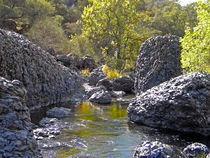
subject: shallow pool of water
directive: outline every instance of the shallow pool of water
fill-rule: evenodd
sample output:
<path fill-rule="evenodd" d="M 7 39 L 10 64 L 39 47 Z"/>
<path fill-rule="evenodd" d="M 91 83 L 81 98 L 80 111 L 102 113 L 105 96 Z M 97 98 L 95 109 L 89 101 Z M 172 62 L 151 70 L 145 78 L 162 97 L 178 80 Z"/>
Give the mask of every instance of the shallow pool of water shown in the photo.
<path fill-rule="evenodd" d="M 127 120 L 127 115 L 126 113 L 127 105 L 123 105 L 115 103 L 108 106 L 104 106 L 95 104 L 88 102 L 84 102 L 83 104 L 78 106 L 72 107 L 71 115 L 67 118 L 61 120 L 69 124 L 69 126 L 62 130 L 61 134 L 54 139 L 48 139 L 40 140 L 39 143 L 42 153 L 45 158 L 75 158 L 79 157 L 102 158 L 127 158 L 133 156 L 135 147 L 145 141 L 153 141 L 157 140 L 165 143 L 170 144 L 181 150 L 187 145 L 194 141 L 193 139 L 184 139 L 181 135 L 173 133 L 162 133 L 155 129 L 130 123 Z"/>

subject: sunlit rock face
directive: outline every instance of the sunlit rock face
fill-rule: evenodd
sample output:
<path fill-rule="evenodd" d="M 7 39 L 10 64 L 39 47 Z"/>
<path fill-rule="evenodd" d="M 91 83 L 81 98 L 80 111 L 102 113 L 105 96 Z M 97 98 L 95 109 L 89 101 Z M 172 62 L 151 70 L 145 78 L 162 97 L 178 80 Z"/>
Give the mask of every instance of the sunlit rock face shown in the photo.
<path fill-rule="evenodd" d="M 25 101 L 26 91 L 21 82 L 20 82 L 16 80 L 11 81 L 7 80 L 4 78 L 0 77 L 0 157 L 3 158 L 18 158 L 22 157 L 27 158 L 36 158 L 41 157 L 37 144 L 33 136 L 32 130 L 32 126 L 30 118 L 29 110 L 25 103 Z"/>
<path fill-rule="evenodd" d="M 55 59 L 55 57 L 46 52 L 23 36 L 13 32 L 2 30 L 0 28 L 0 75 L 6 78 L 11 80 L 16 79 L 23 83 L 28 92 L 26 101 L 30 108 L 45 106 L 52 104 L 63 102 L 69 99 L 76 91 L 80 87 L 82 80 L 79 75 L 68 68 L 58 63 Z"/>
<path fill-rule="evenodd" d="M 183 132 L 193 132 L 201 134 L 206 136 L 210 134 L 210 74 L 197 72 L 192 74 L 179 76 L 163 83 L 148 90 L 137 97 L 129 106 L 127 110 L 129 120 L 138 123 L 153 127 L 176 130 Z"/>
<path fill-rule="evenodd" d="M 160 36 L 152 37 L 145 41 L 142 45 L 139 52 L 138 59 L 136 65 L 136 69 L 135 88 L 138 93 L 141 93 L 155 86 L 159 85 L 159 84 L 172 78 L 178 76 L 182 74 L 181 66 L 180 61 L 180 53 L 181 49 L 179 41 L 179 37 L 174 35 L 172 36 Z"/>

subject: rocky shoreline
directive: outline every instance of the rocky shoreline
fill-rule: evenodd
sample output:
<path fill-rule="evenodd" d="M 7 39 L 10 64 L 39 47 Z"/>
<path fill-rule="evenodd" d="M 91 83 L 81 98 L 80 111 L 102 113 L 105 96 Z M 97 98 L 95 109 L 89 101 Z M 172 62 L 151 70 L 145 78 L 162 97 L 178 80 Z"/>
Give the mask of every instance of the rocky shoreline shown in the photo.
<path fill-rule="evenodd" d="M 38 127 L 33 127 L 30 116 L 30 110 L 38 109 L 44 106 L 66 102 L 73 105 L 80 104 L 84 99 L 99 104 L 108 105 L 112 102 L 112 98 L 123 99 L 123 95 L 138 93 L 137 97 L 131 100 L 124 101 L 131 104 L 127 108 L 128 119 L 133 122 L 156 128 L 168 129 L 183 132 L 198 133 L 205 136 L 210 135 L 210 75 L 206 73 L 199 72 L 187 75 L 181 75 L 181 69 L 179 55 L 181 49 L 179 45 L 178 37 L 174 36 L 159 36 L 148 39 L 142 46 L 140 50 L 136 67 L 136 73 L 135 82 L 132 77 L 124 76 L 111 80 L 98 68 L 92 58 L 88 56 L 80 59 L 71 54 L 67 56 L 59 56 L 55 57 L 52 51 L 47 52 L 32 43 L 25 37 L 16 33 L 0 29 L 0 77 L 0 108 L 0 157 L 41 157 L 34 135 L 37 140 L 45 137 L 54 138 L 60 134 L 62 128 L 68 127 L 68 124 L 59 124 L 59 118 L 67 117 L 71 111 L 62 107 L 55 107 L 46 113 L 47 117 L 42 120 Z M 170 146 L 157 142 L 147 142 L 137 147 L 134 157 L 173 157 L 176 151 L 172 150 Z M 187 147 L 179 153 L 181 157 L 195 157 L 196 154 L 209 154 L 209 149 L 204 145 L 197 143 Z M 82 68 L 90 68 L 91 74 L 85 79 L 78 71 Z M 78 59 L 82 64 L 76 65 Z"/>

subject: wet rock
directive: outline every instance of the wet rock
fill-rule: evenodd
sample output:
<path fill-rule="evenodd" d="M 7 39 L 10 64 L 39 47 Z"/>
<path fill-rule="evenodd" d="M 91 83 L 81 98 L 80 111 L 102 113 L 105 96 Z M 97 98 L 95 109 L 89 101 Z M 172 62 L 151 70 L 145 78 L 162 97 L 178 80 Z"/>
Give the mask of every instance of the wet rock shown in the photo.
<path fill-rule="evenodd" d="M 171 79 L 182 74 L 181 66 L 180 61 L 180 53 L 181 49 L 178 36 L 156 36 L 158 37 L 154 37 L 150 38 L 143 43 L 140 49 L 140 50 L 137 61 L 136 67 L 136 71 L 135 88 L 138 93 L 141 93 L 146 91 L 146 90 L 158 85 L 163 82 Z"/>
<path fill-rule="evenodd" d="M 134 87 L 134 81 L 129 77 L 125 76 L 121 76 L 121 77 L 114 79 L 113 80 L 113 90 L 116 91 L 123 91 L 127 93 L 131 93 L 133 91 Z"/>
<path fill-rule="evenodd" d="M 34 136 L 37 140 L 50 139 L 55 138 L 56 136 L 61 134 L 61 129 L 63 129 L 69 127 L 69 123 L 67 122 L 65 122 L 61 120 L 59 120 L 55 118 L 43 118 L 39 123 L 40 127 L 37 128 L 33 130 Z"/>
<path fill-rule="evenodd" d="M 209 152 L 209 150 L 207 146 L 203 144 L 199 143 L 194 143 L 189 145 L 183 150 L 184 154 L 185 152 L 188 158 L 192 158 L 198 156 L 196 157 L 200 156 L 200 157 L 205 154 L 206 156 Z"/>
<path fill-rule="evenodd" d="M 61 107 L 55 107 L 51 109 L 46 112 L 47 117 L 56 118 L 63 118 L 69 116 L 69 115 L 71 111 L 70 109 Z"/>
<path fill-rule="evenodd" d="M 110 93 L 113 98 L 123 97 L 126 93 L 123 91 L 111 91 Z"/>
<path fill-rule="evenodd" d="M 90 101 L 95 103 L 102 104 L 110 104 L 112 100 L 111 96 L 109 92 L 104 90 L 100 90 L 102 91 L 99 91 L 93 94 L 89 99 Z"/>
<path fill-rule="evenodd" d="M 0 157 L 2 158 L 13 157 L 11 158 L 30 157 L 34 157 L 36 158 L 41 157 L 37 144 L 33 136 L 32 129 L 32 123 L 31 123 L 29 110 L 25 103 L 26 91 L 21 82 L 20 82 L 16 80 L 11 81 L 7 80 L 4 78 L 0 77 Z"/>
<path fill-rule="evenodd" d="M 141 145 L 138 146 L 135 150 L 136 150 L 134 156 L 136 158 L 170 158 L 168 157 L 172 158 L 176 158 L 180 156 L 181 154 L 180 152 L 180 154 L 175 152 L 173 148 L 170 146 L 166 144 L 162 144 L 162 143 L 157 141 L 151 142 L 145 141 L 147 142 L 145 142 Z"/>
<path fill-rule="evenodd" d="M 85 57 L 81 58 L 80 62 L 81 66 L 80 69 L 89 69 L 91 71 L 96 68 L 97 68 L 96 62 L 95 61 L 91 56 L 87 55 L 88 56 L 83 56 Z"/>
<path fill-rule="evenodd" d="M 153 127 L 175 130 L 183 132 L 193 132 L 201 134 L 206 136 L 210 134 L 210 97 L 210 74 L 206 73 L 197 72 L 192 74 L 179 76 L 163 83 L 148 90 L 137 97 L 135 99 L 129 106 L 127 110 L 128 117 L 131 121 Z"/>
<path fill-rule="evenodd" d="M 16 79 L 20 80 L 24 85 L 28 92 L 26 100 L 27 104 L 31 109 L 52 104 L 68 101 L 72 95 L 76 93 L 77 89 L 82 85 L 82 77 L 68 68 L 58 63 L 54 57 L 47 53 L 39 47 L 32 43 L 25 37 L 14 32 L 6 31 L 0 29 L 0 75 L 6 78 L 11 80 Z"/>
<path fill-rule="evenodd" d="M 104 86 L 108 91 L 112 91 L 113 88 L 112 81 L 107 78 L 102 78 L 104 79 L 99 80 L 96 86 Z"/>
<path fill-rule="evenodd" d="M 51 139 L 51 138 L 55 138 L 56 135 L 60 135 L 61 133 L 60 129 L 58 128 L 52 127 L 49 127 L 45 128 L 38 128 L 34 130 L 33 131 L 34 134 L 36 139 L 39 140 L 41 140 L 47 137 Z"/>
<path fill-rule="evenodd" d="M 98 82 L 98 81 L 107 77 L 101 70 L 97 69 L 96 69 L 88 76 L 89 80 L 89 84 L 93 86 L 95 86 Z"/>

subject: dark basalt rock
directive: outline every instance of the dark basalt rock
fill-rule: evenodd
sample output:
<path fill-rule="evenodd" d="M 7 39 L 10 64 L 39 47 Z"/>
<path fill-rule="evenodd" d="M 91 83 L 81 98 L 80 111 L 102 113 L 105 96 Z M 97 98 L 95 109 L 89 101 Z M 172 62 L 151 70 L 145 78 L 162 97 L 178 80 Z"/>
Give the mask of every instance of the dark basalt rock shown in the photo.
<path fill-rule="evenodd" d="M 113 85 L 111 80 L 107 78 L 102 78 L 104 79 L 99 80 L 96 86 L 104 86 L 108 91 L 112 91 L 113 87 Z"/>
<path fill-rule="evenodd" d="M 92 57 L 87 55 L 88 56 L 83 56 L 85 57 L 81 58 L 80 62 L 81 66 L 80 64 L 80 69 L 89 69 L 91 71 L 96 68 L 97 68 L 96 62 L 95 61 Z"/>
<path fill-rule="evenodd" d="M 129 77 L 125 76 L 121 76 L 121 77 L 114 79 L 113 80 L 113 90 L 116 91 L 123 91 L 127 93 L 132 93 L 132 92 L 134 88 L 134 81 Z"/>
<path fill-rule="evenodd" d="M 102 79 L 107 78 L 107 77 L 101 70 L 97 69 L 96 69 L 88 76 L 89 80 L 89 84 L 93 86 L 95 86 L 98 82 L 98 81 Z"/>
<path fill-rule="evenodd" d="M 182 74 L 181 66 L 180 61 L 180 53 L 181 49 L 178 36 L 156 36 L 158 37 L 153 37 L 145 41 L 142 45 L 140 49 L 136 66 L 136 70 L 135 87 L 136 91 L 139 93 L 145 92 L 146 90 L 158 85 L 163 82 L 180 75 Z"/>
<path fill-rule="evenodd" d="M 32 123 L 31 123 L 29 110 L 25 103 L 25 101 L 26 91 L 21 82 L 20 82 L 16 80 L 10 81 L 0 77 L 0 157 L 3 158 L 10 158 L 8 157 L 17 158 L 23 157 L 27 158 L 31 157 L 36 158 L 41 157 L 37 144 L 33 136 L 32 129 Z"/>
<path fill-rule="evenodd" d="M 187 156 L 188 158 L 192 158 L 197 156 L 197 157 L 199 156 L 200 157 L 205 154 L 206 156 L 209 152 L 209 150 L 207 146 L 203 144 L 199 143 L 195 143 L 188 145 L 183 151 Z"/>
<path fill-rule="evenodd" d="M 165 82 L 159 85 L 148 90 L 137 97 L 135 99 L 129 106 L 127 110 L 128 117 L 131 121 L 153 127 L 175 130 L 183 132 L 193 132 L 201 134 L 206 136 L 210 134 L 210 85 L 210 74 L 197 72 L 192 74 L 186 75 L 182 75 Z"/>
<path fill-rule="evenodd" d="M 172 148 L 171 146 L 166 144 L 161 144 L 163 143 L 156 141 L 152 142 L 148 142 L 148 141 L 137 147 L 133 157 L 138 158 L 170 158 L 175 158 L 183 156 L 182 153 L 180 153 Z"/>
<path fill-rule="evenodd" d="M 93 87 L 86 89 L 86 94 L 88 99 L 95 93 L 101 91 L 106 91 L 106 88 L 104 86 L 101 86 L 97 87 Z"/>
<path fill-rule="evenodd" d="M 66 55 L 62 54 L 63 55 L 57 55 L 56 57 L 57 61 L 62 63 L 64 66 L 69 67 L 70 67 L 71 63 L 71 59 Z"/>
<path fill-rule="evenodd" d="M 99 91 L 93 94 L 89 99 L 90 101 L 95 103 L 102 104 L 110 104 L 112 100 L 111 96 L 109 92 L 104 90 L 100 90 L 102 91 Z"/>
<path fill-rule="evenodd" d="M 69 115 L 71 111 L 72 110 L 67 108 L 61 107 L 55 107 L 51 109 L 46 112 L 47 117 L 56 118 L 63 118 L 69 116 Z"/>
<path fill-rule="evenodd" d="M 53 56 L 43 50 L 39 47 L 32 43 L 25 37 L 14 32 L 6 31 L 0 29 L 0 75 L 6 78 L 11 80 L 16 79 L 20 80 L 24 85 L 28 92 L 26 101 L 28 105 L 32 108 L 63 102 L 69 100 L 74 93 L 78 90 L 82 83 L 82 77 L 68 68 L 58 63 Z"/>

